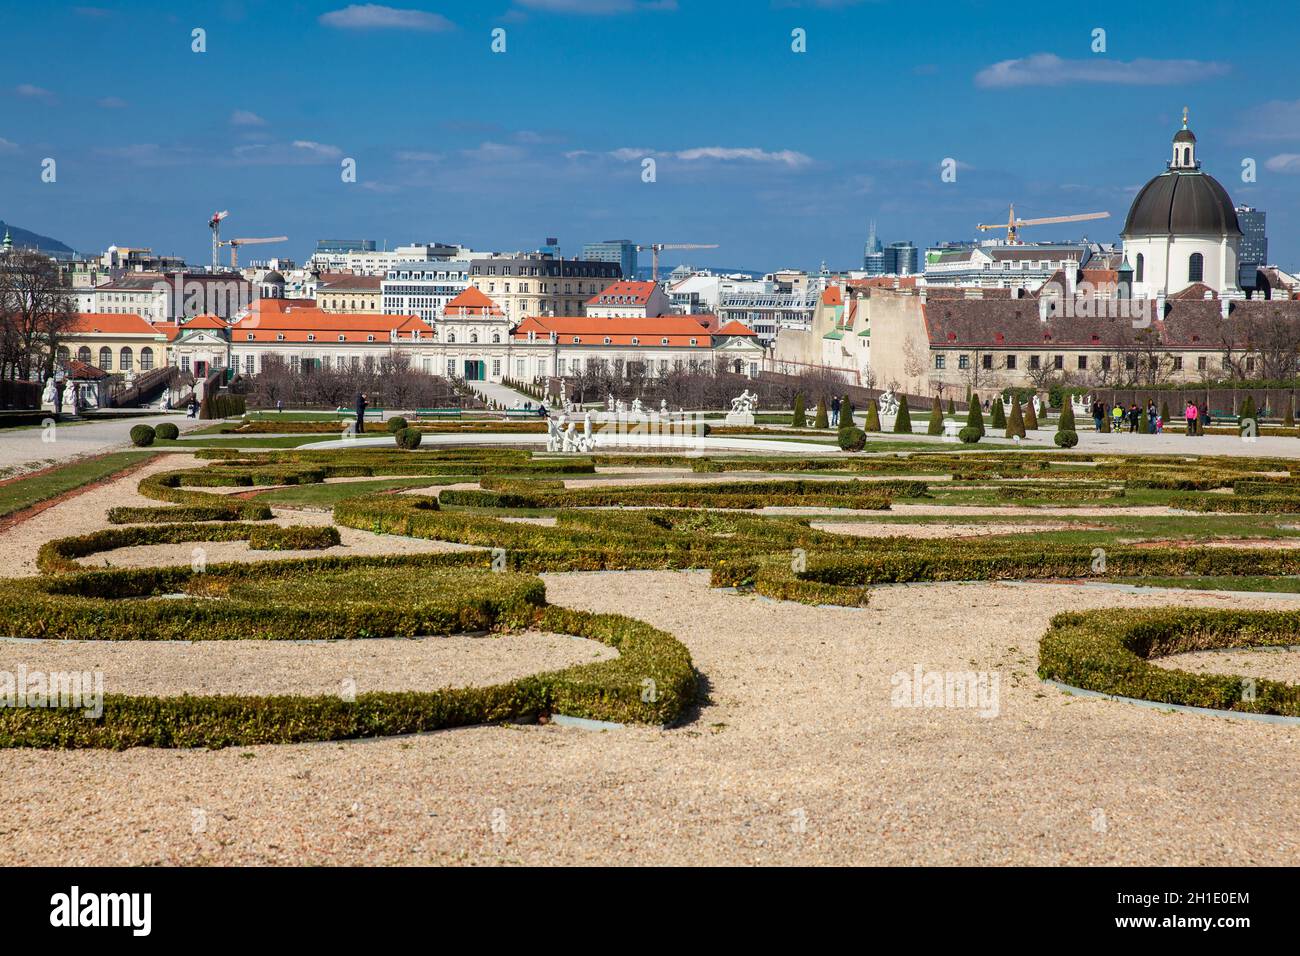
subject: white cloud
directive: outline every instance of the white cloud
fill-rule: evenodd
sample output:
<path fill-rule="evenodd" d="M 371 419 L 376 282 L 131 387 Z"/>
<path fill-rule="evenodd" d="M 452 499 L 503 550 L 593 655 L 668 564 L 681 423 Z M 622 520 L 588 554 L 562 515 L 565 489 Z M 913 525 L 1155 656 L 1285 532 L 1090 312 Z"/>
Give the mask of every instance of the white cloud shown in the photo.
<path fill-rule="evenodd" d="M 318 18 L 322 24 L 341 29 L 363 30 L 376 29 L 392 29 L 443 32 L 455 29 L 455 25 L 443 15 L 419 10 L 398 8 L 375 4 L 353 4 L 341 9 L 325 13 Z"/>
<path fill-rule="evenodd" d="M 13 153 L 18 151 L 19 147 L 14 143 L 0 136 L 0 153 Z"/>
<path fill-rule="evenodd" d="M 45 89 L 28 83 L 22 83 L 15 87 L 15 91 L 19 96 L 30 98 L 53 99 L 55 95 L 50 91 Z"/>
<path fill-rule="evenodd" d="M 1265 168 L 1271 171 L 1286 174 L 1300 174 L 1300 154 L 1294 153 L 1284 153 L 1269 158 L 1265 163 Z"/>
<path fill-rule="evenodd" d="M 520 7 L 541 12 L 587 15 L 608 15 L 629 13 L 641 11 L 674 11 L 678 8 L 676 0 L 514 0 Z"/>
<path fill-rule="evenodd" d="M 612 158 L 625 161 L 640 160 L 648 156 L 658 158 L 669 158 L 687 162 L 707 161 L 726 162 L 737 161 L 781 165 L 791 168 L 799 168 L 813 163 L 811 156 L 792 150 L 767 151 L 752 147 L 742 148 L 710 146 L 671 151 L 659 151 L 641 148 L 621 148 L 608 153 Z M 578 158 L 580 152 L 565 154 L 570 158 Z"/>
<path fill-rule="evenodd" d="M 306 151 L 311 156 L 322 158 L 335 158 L 342 155 L 342 150 L 336 146 L 318 143 L 313 141 L 297 140 L 292 143 L 294 148 Z"/>
<path fill-rule="evenodd" d="M 252 126 L 259 127 L 268 125 L 266 120 L 255 113 L 245 110 L 237 109 L 232 112 L 229 120 L 230 124 L 236 126 Z"/>
<path fill-rule="evenodd" d="M 1231 69 L 1226 63 L 1185 59 L 1162 60 L 1142 58 L 1126 61 L 1099 57 L 1069 60 L 1049 53 L 1039 53 L 1027 57 L 1001 61 L 979 71 L 975 77 L 975 85 L 986 88 L 1002 88 L 1093 83 L 1144 86 L 1184 84 L 1226 74 Z"/>
<path fill-rule="evenodd" d="M 129 104 L 124 99 L 114 96 L 108 96 L 96 100 L 98 107 L 106 109 L 119 109 L 126 108 Z"/>
<path fill-rule="evenodd" d="M 468 158 L 486 162 L 495 162 L 508 161 L 520 159 L 525 155 L 525 151 L 520 147 L 488 141 L 482 143 L 475 149 L 461 151 Z"/>

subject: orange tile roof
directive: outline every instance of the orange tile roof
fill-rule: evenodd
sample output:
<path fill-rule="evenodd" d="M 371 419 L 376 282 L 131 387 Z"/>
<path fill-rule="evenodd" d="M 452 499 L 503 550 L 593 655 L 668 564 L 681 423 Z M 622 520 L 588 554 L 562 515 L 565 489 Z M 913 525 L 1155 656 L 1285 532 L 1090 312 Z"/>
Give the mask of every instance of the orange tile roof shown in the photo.
<path fill-rule="evenodd" d="M 182 327 L 175 323 L 161 322 L 152 324 L 155 331 L 166 336 L 168 342 L 174 341 L 180 334 Z"/>
<path fill-rule="evenodd" d="M 838 286 L 828 286 L 823 292 L 821 298 L 821 303 L 827 305 L 834 306 L 843 304 L 843 300 Z"/>
<path fill-rule="evenodd" d="M 208 314 L 204 314 L 192 318 L 185 322 L 183 327 L 186 331 L 193 329 L 217 329 L 224 330 L 229 327 L 228 323 L 216 316 Z"/>
<path fill-rule="evenodd" d="M 566 317 L 527 317 L 514 329 L 513 338 L 517 341 L 527 341 L 529 332 L 535 333 L 536 338 L 548 337 L 553 330 L 561 344 L 601 345 L 609 337 L 609 344 L 628 345 L 662 345 L 665 338 L 670 346 L 692 347 L 691 340 L 695 340 L 695 347 L 707 348 L 712 345 L 711 333 L 695 316 L 673 316 L 602 318 L 588 316 Z"/>
<path fill-rule="evenodd" d="M 758 334 L 737 320 L 731 320 L 719 329 L 716 334 L 726 336 L 755 336 Z"/>
<path fill-rule="evenodd" d="M 67 330 L 67 334 L 152 335 L 158 334 L 151 324 L 135 313 L 78 313 Z"/>
<path fill-rule="evenodd" d="M 253 313 L 238 322 L 231 329 L 232 344 L 251 342 L 270 342 L 369 343 L 373 344 L 389 342 L 394 331 L 404 340 L 411 341 L 417 331 L 421 339 L 434 337 L 433 330 L 418 317 L 367 313 L 328 313 L 315 309 L 296 309 L 287 313 Z"/>
<path fill-rule="evenodd" d="M 503 316 L 504 314 L 491 298 L 476 287 L 470 285 L 446 304 L 443 311 L 444 315 L 460 315 Z"/>
<path fill-rule="evenodd" d="M 647 305 L 658 284 L 651 281 L 642 281 L 626 280 L 611 284 L 598 294 L 586 301 L 588 305 L 608 306 L 627 305 Z"/>

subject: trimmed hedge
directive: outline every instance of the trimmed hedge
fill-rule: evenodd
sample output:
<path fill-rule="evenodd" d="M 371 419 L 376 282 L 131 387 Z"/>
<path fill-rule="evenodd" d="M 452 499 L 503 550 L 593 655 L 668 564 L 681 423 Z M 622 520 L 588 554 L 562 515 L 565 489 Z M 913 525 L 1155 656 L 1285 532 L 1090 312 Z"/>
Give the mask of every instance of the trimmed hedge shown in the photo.
<path fill-rule="evenodd" d="M 131 428 L 129 434 L 132 444 L 138 447 L 146 447 L 151 445 L 155 442 L 156 433 L 154 428 L 145 424 L 137 424 Z"/>
<path fill-rule="evenodd" d="M 1194 673 L 1154 666 L 1149 661 L 1157 657 L 1203 650 L 1294 645 L 1300 626 L 1300 612 L 1162 609 L 1153 611 L 1109 610 L 1057 614 L 1040 643 L 1039 677 L 1098 692 L 1165 703 L 1236 712 L 1300 716 L 1300 686 L 1261 678 L 1249 681 L 1238 675 Z"/>
<path fill-rule="evenodd" d="M 408 423 L 407 419 L 401 416 L 393 416 L 386 421 L 386 429 L 391 433 L 396 433 L 408 427 Z"/>
<path fill-rule="evenodd" d="M 399 430 L 395 433 L 395 440 L 398 447 L 407 450 L 412 450 L 418 448 L 422 440 L 422 434 L 420 430 L 413 428 L 407 427 Z"/>
<path fill-rule="evenodd" d="M 332 526 L 292 526 L 260 525 L 254 527 L 249 536 L 249 548 L 253 550 L 310 550 L 323 549 L 339 545 L 341 541 L 338 529 Z"/>
<path fill-rule="evenodd" d="M 178 440 L 180 433 L 178 426 L 171 422 L 162 422 L 155 429 L 156 438 L 163 440 Z"/>

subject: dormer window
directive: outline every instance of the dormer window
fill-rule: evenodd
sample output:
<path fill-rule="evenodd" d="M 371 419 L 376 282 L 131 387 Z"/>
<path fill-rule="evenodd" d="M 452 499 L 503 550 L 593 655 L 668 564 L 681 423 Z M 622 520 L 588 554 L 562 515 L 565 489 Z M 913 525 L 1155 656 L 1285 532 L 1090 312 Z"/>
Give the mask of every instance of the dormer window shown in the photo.
<path fill-rule="evenodd" d="M 580 344 L 580 337 L 578 336 L 573 336 L 572 340 L 572 344 Z"/>
<path fill-rule="evenodd" d="M 345 335 L 343 334 L 339 334 L 338 337 L 338 341 L 340 342 L 344 342 L 345 340 Z"/>
<path fill-rule="evenodd" d="M 309 333 L 306 339 L 310 342 L 314 342 L 316 337 L 315 337 L 314 333 Z"/>
<path fill-rule="evenodd" d="M 695 338 L 691 338 L 689 342 L 690 346 L 695 346 L 698 344 L 698 340 Z"/>
<path fill-rule="evenodd" d="M 372 334 L 371 334 L 367 336 L 367 342 L 374 342 L 376 337 Z"/>
<path fill-rule="evenodd" d="M 253 341 L 254 339 L 254 333 L 249 332 L 246 337 L 247 341 Z"/>
<path fill-rule="evenodd" d="M 639 339 L 638 337 L 633 337 L 632 340 L 632 345 L 637 346 L 640 344 Z"/>
<path fill-rule="evenodd" d="M 279 341 L 284 341 L 286 336 L 282 333 L 277 333 L 276 340 Z"/>
<path fill-rule="evenodd" d="M 603 344 L 607 345 L 611 344 L 612 339 L 608 336 L 606 336 L 603 340 Z"/>

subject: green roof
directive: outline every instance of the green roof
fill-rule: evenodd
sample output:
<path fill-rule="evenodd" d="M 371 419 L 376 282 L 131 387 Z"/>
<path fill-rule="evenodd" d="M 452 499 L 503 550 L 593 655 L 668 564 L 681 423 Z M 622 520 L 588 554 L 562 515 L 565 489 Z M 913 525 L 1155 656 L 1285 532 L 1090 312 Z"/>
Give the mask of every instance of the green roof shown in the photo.
<path fill-rule="evenodd" d="M 822 337 L 825 339 L 831 339 L 838 340 L 843 338 L 843 332 L 838 330 L 834 330 L 827 333 Z"/>

